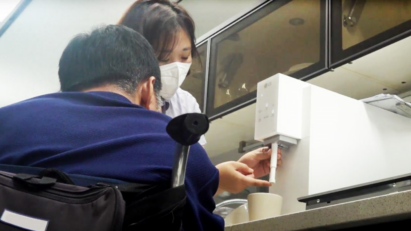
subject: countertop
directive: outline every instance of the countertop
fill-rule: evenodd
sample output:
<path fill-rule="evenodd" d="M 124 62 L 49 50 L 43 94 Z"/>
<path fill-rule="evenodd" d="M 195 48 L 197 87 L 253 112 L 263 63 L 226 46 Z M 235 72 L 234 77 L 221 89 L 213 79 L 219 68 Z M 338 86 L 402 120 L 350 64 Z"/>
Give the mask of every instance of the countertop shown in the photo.
<path fill-rule="evenodd" d="M 300 212 L 262 220 L 225 227 L 225 231 L 264 231 L 273 230 L 277 231 L 288 230 L 296 230 L 319 229 L 324 230 L 338 228 L 344 228 L 404 219 L 411 219 L 411 190 L 396 193 L 354 201 L 316 209 L 308 210 Z"/>

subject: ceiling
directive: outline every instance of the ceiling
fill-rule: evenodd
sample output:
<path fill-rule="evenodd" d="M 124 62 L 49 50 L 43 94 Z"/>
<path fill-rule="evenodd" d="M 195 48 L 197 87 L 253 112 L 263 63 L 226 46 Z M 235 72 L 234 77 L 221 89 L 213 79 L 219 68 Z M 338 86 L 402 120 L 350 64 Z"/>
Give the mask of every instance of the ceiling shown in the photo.
<path fill-rule="evenodd" d="M 326 73 L 307 82 L 322 87 L 352 98 L 361 99 L 383 93 L 397 94 L 405 98 L 405 100 L 411 101 L 411 61 L 410 57 L 411 49 L 411 37 L 410 37 L 370 54 L 338 68 L 331 72 Z M 209 132 L 206 134 L 207 144 L 205 148 L 211 157 L 224 153 L 237 150 L 240 141 L 253 141 L 254 133 L 255 103 L 249 106 L 214 121 L 212 121 Z"/>

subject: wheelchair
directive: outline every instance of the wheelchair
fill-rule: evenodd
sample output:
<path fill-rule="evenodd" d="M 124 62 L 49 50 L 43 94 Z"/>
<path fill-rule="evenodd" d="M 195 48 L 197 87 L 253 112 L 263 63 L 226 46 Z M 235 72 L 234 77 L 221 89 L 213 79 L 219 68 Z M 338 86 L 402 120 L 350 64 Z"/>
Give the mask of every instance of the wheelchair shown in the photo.
<path fill-rule="evenodd" d="M 202 135 L 206 133 L 209 127 L 209 123 L 208 119 L 205 115 L 196 113 L 191 113 L 179 116 L 170 121 L 166 129 L 168 134 L 176 141 L 176 145 L 172 175 L 170 184 L 155 185 L 125 182 L 120 180 L 73 174 L 66 174 L 56 169 L 46 169 L 34 167 L 20 166 L 0 164 L 0 171 L 7 174 L 10 173 L 23 179 L 23 183 L 30 182 L 34 177 L 40 190 L 46 184 L 40 184 L 43 179 L 54 179 L 54 181 L 62 184 L 85 187 L 94 187 L 97 185 L 106 185 L 114 187 L 120 191 L 122 199 L 125 203 L 124 208 L 120 209 L 123 216 L 120 229 L 114 229 L 124 231 L 147 230 L 182 230 L 182 221 L 186 200 L 186 193 L 184 185 L 186 167 L 190 146 L 198 141 Z M 9 231 L 18 231 L 25 230 L 0 221 L 0 230 Z M 45 231 L 66 230 L 55 226 Z M 13 200 L 13 198 L 0 198 L 0 206 L 2 205 L 1 200 Z M 18 212 L 24 213 L 25 207 L 23 206 Z M 66 224 L 59 224 L 63 228 Z"/>

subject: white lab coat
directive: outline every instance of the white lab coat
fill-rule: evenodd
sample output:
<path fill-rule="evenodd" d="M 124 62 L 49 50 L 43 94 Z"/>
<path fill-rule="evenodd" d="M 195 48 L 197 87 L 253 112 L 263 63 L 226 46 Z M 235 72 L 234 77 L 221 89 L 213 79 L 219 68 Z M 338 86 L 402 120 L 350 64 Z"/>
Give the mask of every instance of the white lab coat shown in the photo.
<path fill-rule="evenodd" d="M 168 100 L 166 101 L 170 104 L 168 108 L 165 112 L 165 114 L 173 118 L 180 115 L 187 113 L 201 113 L 201 111 L 199 107 L 199 105 L 194 97 L 188 92 L 180 88 L 178 88 L 175 94 Z M 202 136 L 199 141 L 200 145 L 204 145 L 206 144 L 206 140 L 204 136 Z"/>

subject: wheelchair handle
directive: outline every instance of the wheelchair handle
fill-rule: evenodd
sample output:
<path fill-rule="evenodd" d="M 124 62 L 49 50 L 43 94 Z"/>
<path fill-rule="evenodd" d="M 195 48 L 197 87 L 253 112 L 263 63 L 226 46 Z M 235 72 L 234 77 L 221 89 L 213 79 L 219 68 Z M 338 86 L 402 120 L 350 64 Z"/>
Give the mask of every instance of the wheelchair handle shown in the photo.
<path fill-rule="evenodd" d="M 174 162 L 172 171 L 171 186 L 173 188 L 183 185 L 185 180 L 186 170 L 189 151 L 191 145 L 197 143 L 201 137 L 203 135 L 208 131 L 209 127 L 209 121 L 207 116 L 203 114 L 197 113 L 188 113 L 176 117 L 170 121 L 166 128 L 167 132 L 176 142 L 176 146 L 174 156 Z"/>

